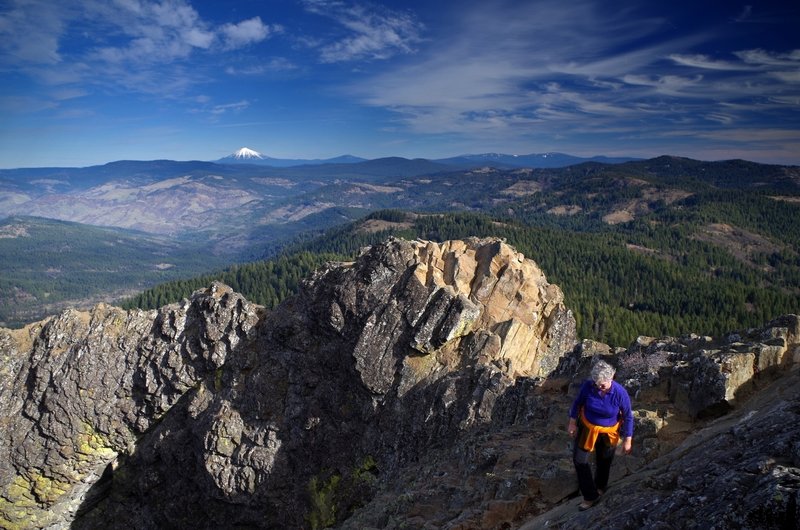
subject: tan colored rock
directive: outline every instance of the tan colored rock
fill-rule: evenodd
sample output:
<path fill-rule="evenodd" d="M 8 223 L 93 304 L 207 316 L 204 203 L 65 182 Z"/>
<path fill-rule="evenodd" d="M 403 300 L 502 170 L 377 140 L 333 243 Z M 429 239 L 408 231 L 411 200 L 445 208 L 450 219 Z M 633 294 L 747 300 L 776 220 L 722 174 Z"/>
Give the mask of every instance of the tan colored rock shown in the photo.
<path fill-rule="evenodd" d="M 550 325 L 557 315 L 562 315 L 569 327 L 574 327 L 574 320 L 564 305 L 563 294 L 558 286 L 549 284 L 537 264 L 500 240 L 467 239 L 442 243 L 423 241 L 413 241 L 415 262 L 414 276 L 429 289 L 448 289 L 456 296 L 464 296 L 481 310 L 477 319 L 462 319 L 453 329 L 452 338 L 465 335 L 473 327 L 491 331 L 501 339 L 500 353 L 490 355 L 486 362 L 499 361 L 508 373 L 529 376 L 546 376 L 556 365 L 544 358 L 552 353 L 551 337 L 548 333 Z"/>

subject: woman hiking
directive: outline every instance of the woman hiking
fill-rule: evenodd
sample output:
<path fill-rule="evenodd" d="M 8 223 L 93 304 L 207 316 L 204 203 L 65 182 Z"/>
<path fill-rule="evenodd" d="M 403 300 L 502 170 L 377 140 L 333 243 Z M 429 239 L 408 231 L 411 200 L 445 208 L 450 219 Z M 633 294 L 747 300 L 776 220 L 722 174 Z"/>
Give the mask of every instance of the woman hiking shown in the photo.
<path fill-rule="evenodd" d="M 630 398 L 624 387 L 613 380 L 615 372 L 612 366 L 601 360 L 592 365 L 591 378 L 584 381 L 569 413 L 568 433 L 570 437 L 574 438 L 573 459 L 578 479 L 579 488 L 584 500 L 579 506 L 579 510 L 586 510 L 596 503 L 607 486 L 611 466 L 617 445 L 622 437 L 622 449 L 626 455 L 632 451 L 633 417 Z M 596 472 L 593 478 L 589 457 L 592 452 L 596 453 Z"/>

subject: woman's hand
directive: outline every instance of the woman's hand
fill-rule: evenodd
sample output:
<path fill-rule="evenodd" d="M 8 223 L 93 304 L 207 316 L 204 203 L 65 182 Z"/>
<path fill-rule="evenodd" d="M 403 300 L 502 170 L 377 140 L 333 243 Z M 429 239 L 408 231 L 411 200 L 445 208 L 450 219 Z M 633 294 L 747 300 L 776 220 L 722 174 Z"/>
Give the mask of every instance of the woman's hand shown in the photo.
<path fill-rule="evenodd" d="M 572 438 L 576 437 L 577 425 L 576 419 L 572 418 L 570 418 L 567 429 L 568 435 Z"/>
<path fill-rule="evenodd" d="M 623 449 L 624 453 L 628 455 L 632 453 L 632 437 L 625 437 L 623 441 Z"/>

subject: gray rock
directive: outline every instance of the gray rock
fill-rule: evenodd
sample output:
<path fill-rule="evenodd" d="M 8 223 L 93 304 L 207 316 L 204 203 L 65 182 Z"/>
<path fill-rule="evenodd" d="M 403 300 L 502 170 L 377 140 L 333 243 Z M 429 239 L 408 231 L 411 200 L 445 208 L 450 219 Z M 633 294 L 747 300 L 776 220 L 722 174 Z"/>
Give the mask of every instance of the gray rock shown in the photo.
<path fill-rule="evenodd" d="M 0 447 L 1 518 L 7 526 L 94 528 L 111 520 L 135 528 L 249 526 L 320 527 L 339 520 L 374 493 L 376 472 L 388 477 L 432 447 L 446 446 L 466 430 L 490 422 L 497 400 L 519 375 L 545 375 L 565 350 L 573 348 L 575 324 L 558 287 L 548 284 L 535 264 L 498 240 L 471 240 L 442 243 L 391 241 L 368 250 L 356 263 L 326 267 L 304 285 L 299 294 L 268 315 L 219 283 L 193 296 L 191 301 L 156 312 L 127 312 L 99 305 L 92 313 L 69 312 L 25 330 L 0 332 L 6 371 L 13 371 L 0 388 L 0 409 L 6 429 Z"/>

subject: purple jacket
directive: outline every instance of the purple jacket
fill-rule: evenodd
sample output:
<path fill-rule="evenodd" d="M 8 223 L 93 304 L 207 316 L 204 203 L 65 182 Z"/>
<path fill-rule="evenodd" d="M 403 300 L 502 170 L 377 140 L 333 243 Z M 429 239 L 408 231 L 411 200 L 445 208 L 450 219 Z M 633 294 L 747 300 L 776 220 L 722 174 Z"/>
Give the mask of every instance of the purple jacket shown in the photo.
<path fill-rule="evenodd" d="M 632 437 L 634 422 L 630 398 L 624 387 L 615 381 L 612 381 L 612 385 L 609 391 L 605 396 L 601 396 L 592 379 L 587 379 L 583 383 L 569 413 L 570 418 L 577 419 L 581 407 L 583 407 L 585 417 L 590 423 L 601 426 L 613 426 L 620 419 L 624 420 L 619 433 L 624 437 Z"/>

